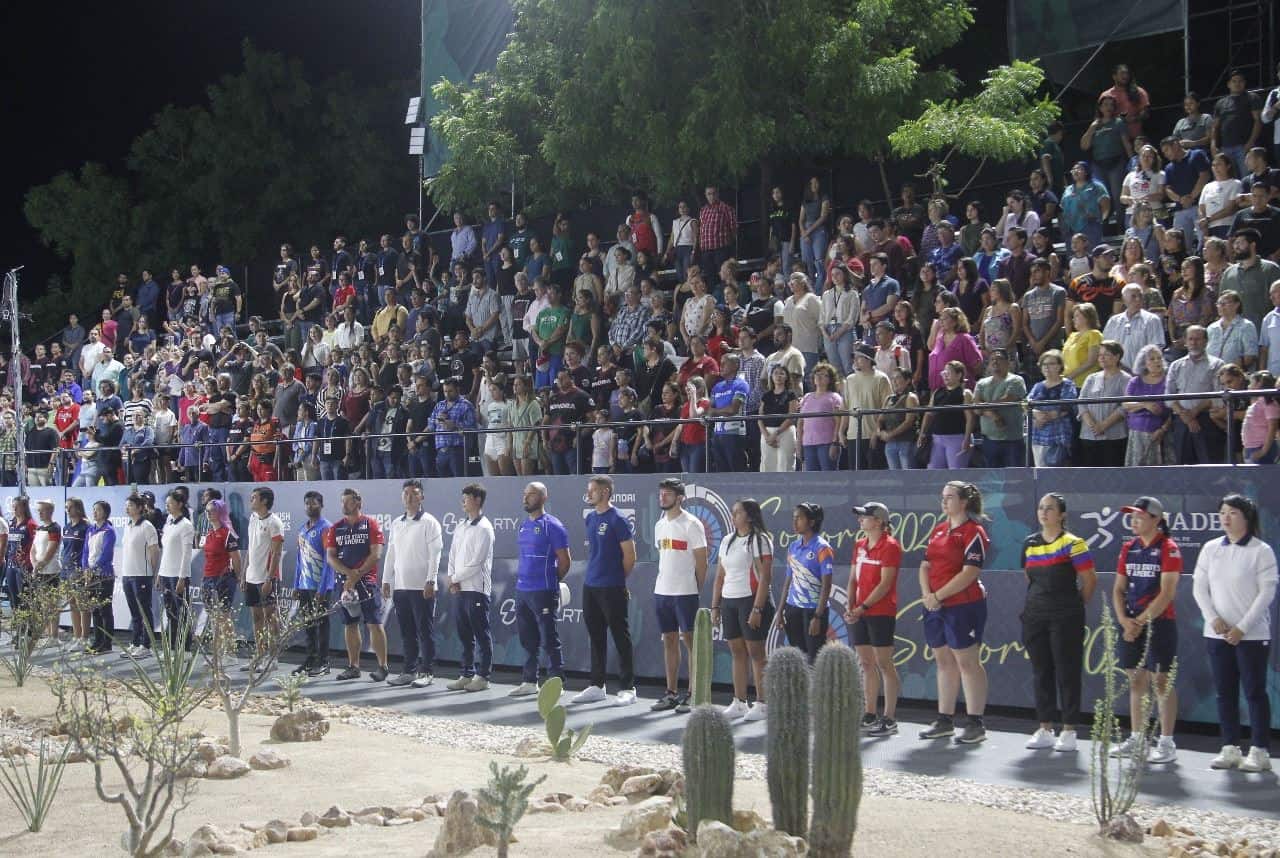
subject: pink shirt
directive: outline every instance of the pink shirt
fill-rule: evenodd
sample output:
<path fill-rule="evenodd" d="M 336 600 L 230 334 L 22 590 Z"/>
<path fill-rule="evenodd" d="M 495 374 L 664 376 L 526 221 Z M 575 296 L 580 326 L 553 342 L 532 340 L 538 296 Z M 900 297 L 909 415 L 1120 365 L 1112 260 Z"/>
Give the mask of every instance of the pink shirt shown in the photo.
<path fill-rule="evenodd" d="M 947 363 L 953 360 L 957 360 L 966 366 L 965 386 L 972 389 L 976 376 L 976 372 L 982 363 L 982 356 L 972 335 L 967 333 L 957 333 L 950 344 L 946 346 L 944 335 L 939 331 L 933 349 L 928 357 L 928 382 L 930 390 L 935 390 L 945 386 L 940 373 Z"/>
<path fill-rule="evenodd" d="M 802 398 L 799 408 L 799 415 L 805 418 L 803 423 L 802 444 L 806 446 L 819 445 L 828 445 L 835 441 L 837 417 L 804 417 L 806 414 L 838 411 L 843 409 L 843 398 L 839 393 L 833 392 L 822 393 L 810 392 Z"/>
<path fill-rule="evenodd" d="M 1264 446 L 1269 441 L 1271 420 L 1280 420 L 1280 404 L 1273 402 L 1266 402 L 1261 399 L 1254 399 L 1246 411 L 1241 430 L 1243 444 L 1246 449 L 1252 449 Z"/>

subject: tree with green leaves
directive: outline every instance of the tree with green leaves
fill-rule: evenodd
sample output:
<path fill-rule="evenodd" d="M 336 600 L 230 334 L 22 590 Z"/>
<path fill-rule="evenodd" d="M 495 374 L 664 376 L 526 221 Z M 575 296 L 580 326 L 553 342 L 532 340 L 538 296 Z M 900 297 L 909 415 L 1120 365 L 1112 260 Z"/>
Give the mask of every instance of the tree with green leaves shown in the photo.
<path fill-rule="evenodd" d="M 345 74 L 319 84 L 308 79 L 300 62 L 256 49 L 247 41 L 242 45 L 244 69 L 209 86 L 205 104 L 189 107 L 165 106 L 132 144 L 122 173 L 92 162 L 27 191 L 24 213 L 43 241 L 70 263 L 70 285 L 41 297 L 32 309 L 38 329 L 57 326 L 68 307 L 83 309 L 102 302 L 117 272 L 150 268 L 158 277 L 194 262 L 225 262 L 235 269 L 265 255 L 278 240 L 329 240 L 336 228 L 372 236 L 386 229 L 415 197 L 409 164 L 395 143 L 401 133 L 400 94 L 411 84 L 395 83 L 374 90 L 358 88 Z"/>
<path fill-rule="evenodd" d="M 515 33 L 493 72 L 466 84 L 439 82 L 432 91 L 444 106 L 431 123 L 453 154 L 430 188 L 440 206 L 469 206 L 516 181 L 534 211 L 617 193 L 619 187 L 644 187 L 669 200 L 698 183 L 731 181 L 778 161 L 884 155 L 888 135 L 929 103 L 943 100 L 956 88 L 951 71 L 928 65 L 942 50 L 957 43 L 974 18 L 962 0 L 654 0 L 640 4 L 623 0 L 515 0 Z"/>
<path fill-rule="evenodd" d="M 962 195 L 986 161 L 1006 162 L 1033 157 L 1047 126 L 1060 117 L 1059 105 L 1042 92 L 1044 73 L 1036 63 L 1018 61 L 991 71 L 982 84 L 982 89 L 971 97 L 928 102 L 920 116 L 905 122 L 888 137 L 893 153 L 900 158 L 911 158 L 925 154 L 934 156 L 922 176 L 930 181 L 935 194 L 945 194 L 950 183 L 947 174 L 949 164 L 956 155 L 978 160 L 977 167 L 957 195 Z"/>

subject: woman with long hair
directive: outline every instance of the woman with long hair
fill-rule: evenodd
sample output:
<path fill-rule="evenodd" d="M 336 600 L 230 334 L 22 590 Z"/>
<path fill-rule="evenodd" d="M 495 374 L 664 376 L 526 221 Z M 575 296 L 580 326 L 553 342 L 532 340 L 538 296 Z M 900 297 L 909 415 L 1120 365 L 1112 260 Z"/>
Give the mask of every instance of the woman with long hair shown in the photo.
<path fill-rule="evenodd" d="M 1231 157 L 1224 152 L 1219 152 L 1213 157 L 1211 165 L 1213 180 L 1204 185 L 1198 202 L 1199 228 L 1202 235 L 1226 239 L 1231 233 L 1234 216 L 1238 208 L 1242 189 L 1241 181 L 1235 177 L 1235 167 Z"/>
<path fill-rule="evenodd" d="M 1280 450 L 1280 405 L 1274 396 L 1265 395 L 1252 397 L 1245 412 L 1241 433 L 1245 464 L 1276 464 Z M 1275 390 L 1277 380 L 1273 374 L 1263 369 L 1250 375 L 1249 390 Z"/>
<path fill-rule="evenodd" d="M 99 500 L 92 506 L 93 524 L 86 529 L 81 561 L 86 581 L 82 605 L 87 606 L 92 629 L 92 638 L 85 650 L 86 655 L 97 655 L 111 651 L 114 631 L 114 610 L 112 604 L 115 582 L 114 556 L 116 543 L 116 533 L 110 522 L 111 508 L 107 501 Z"/>
<path fill-rule="evenodd" d="M 11 609 L 16 610 L 25 605 L 24 590 L 33 584 L 31 551 L 37 527 L 36 523 L 31 514 L 29 497 L 20 495 L 11 500 L 11 513 L 3 538 L 4 577 L 3 584 Z"/>
<path fill-rule="evenodd" d="M 1171 353 L 1177 357 L 1185 355 L 1185 330 L 1192 325 L 1207 327 L 1213 320 L 1215 312 L 1215 299 L 1205 284 L 1205 262 L 1201 257 L 1191 256 L 1183 260 L 1180 267 L 1181 283 L 1173 292 L 1170 298 L 1166 321 Z"/>
<path fill-rule="evenodd" d="M 1023 323 L 1021 308 L 1015 300 L 1011 283 L 1006 278 L 997 278 L 991 285 L 989 292 L 990 302 L 983 312 L 979 327 L 978 344 L 985 361 L 994 349 L 1004 349 L 1012 355 L 1016 353 L 1016 345 L 1023 337 L 1022 327 Z"/>
<path fill-rule="evenodd" d="M 1040 499 L 1036 508 L 1040 529 L 1024 539 L 1021 562 L 1028 584 L 1022 619 L 1022 639 L 1032 665 L 1035 705 L 1039 726 L 1025 747 L 1035 750 L 1051 748 L 1064 753 L 1077 750 L 1076 726 L 1080 721 L 1083 675 L 1083 648 L 1080 643 L 1085 637 L 1085 611 L 1097 584 L 1096 568 L 1086 542 L 1066 529 L 1067 504 L 1064 495 L 1053 491 Z M 1054 723 L 1061 723 L 1061 732 L 1055 736 Z"/>
<path fill-rule="evenodd" d="M 964 372 L 962 381 L 971 387 L 983 363 L 983 357 L 971 333 L 967 316 L 957 307 L 949 306 L 942 309 L 939 314 L 936 333 L 933 339 L 928 360 L 928 375 L 930 389 L 937 390 L 943 387 L 942 369 L 951 363 L 958 363 Z"/>
<path fill-rule="evenodd" d="M 766 390 L 761 398 L 760 413 L 764 418 L 760 421 L 761 431 L 761 472 L 790 472 L 796 469 L 796 443 L 797 437 L 796 416 L 799 406 L 799 399 L 790 381 L 789 371 L 783 364 L 774 364 L 770 367 Z"/>
<path fill-rule="evenodd" d="M 1271 616 L 1277 590 L 1277 562 L 1273 549 L 1263 540 L 1256 501 L 1235 492 L 1222 498 L 1218 509 L 1223 537 L 1210 540 L 1201 547 L 1194 572 L 1194 596 L 1203 617 L 1204 636 L 1217 693 L 1218 721 L 1224 745 L 1210 764 L 1213 769 L 1238 769 L 1244 772 L 1267 772 L 1273 768 L 1269 757 L 1271 706 L 1267 688 L 1268 662 L 1272 637 Z M 1249 709 L 1251 746 L 1248 755 L 1242 753 L 1239 701 L 1242 689 Z"/>
<path fill-rule="evenodd" d="M 1124 120 L 1118 116 L 1118 108 L 1115 98 L 1104 94 L 1097 102 L 1095 119 L 1086 130 L 1080 141 L 1080 148 L 1089 155 L 1093 166 L 1093 174 L 1103 181 L 1112 200 L 1119 201 L 1123 195 L 1123 182 L 1126 172 L 1126 166 L 1133 153 L 1132 143 Z"/>
<path fill-rule="evenodd" d="M 894 306 L 892 317 L 894 325 L 895 342 L 908 349 L 911 357 L 912 375 L 912 387 L 918 390 L 922 388 L 927 377 L 927 351 L 923 332 L 917 322 L 913 305 L 907 301 L 898 301 Z"/>
<path fill-rule="evenodd" d="M 807 272 L 815 284 L 815 291 L 821 293 L 823 286 L 828 238 L 831 227 L 832 210 L 830 197 L 822 190 L 820 178 L 812 175 L 804 187 L 798 221 L 802 261 Z"/>
<path fill-rule="evenodd" d="M 919 736 L 926 740 L 952 737 L 962 744 L 978 744 L 987 738 L 983 719 L 988 693 L 988 678 L 979 656 L 988 612 L 985 590 L 978 580 L 987 559 L 989 539 L 985 530 L 982 493 L 975 484 L 962 481 L 948 481 L 941 491 L 941 521 L 931 530 L 918 574 L 924 612 L 924 641 L 933 649 L 937 668 L 938 716 Z M 962 686 L 968 717 L 958 736 L 955 731 L 957 697 Z"/>
<path fill-rule="evenodd" d="M 678 454 L 682 472 L 687 473 L 704 473 L 706 469 L 706 428 L 699 422 L 682 423 L 678 433 L 670 446 L 673 456 Z M 682 420 L 697 421 L 710 406 L 705 379 L 701 376 L 693 376 L 685 386 L 680 414 Z"/>
<path fill-rule="evenodd" d="M 804 471 L 832 471 L 838 469 L 839 457 L 836 429 L 838 418 L 829 416 L 804 416 L 808 414 L 818 415 L 841 411 L 844 406 L 843 398 L 837 389 L 841 381 L 832 365 L 824 361 L 813 367 L 812 378 L 814 390 L 804 395 L 799 403 L 797 423 L 797 431 L 800 436 L 803 453 Z"/>
<path fill-rule="evenodd" d="M 849 636 L 862 666 L 865 687 L 865 709 L 861 722 L 862 732 L 870 736 L 889 736 L 897 733 L 896 708 L 901 685 L 893 657 L 898 600 L 897 586 L 903 551 L 900 543 L 892 534 L 889 508 L 880 502 L 868 502 L 853 508 L 864 536 L 856 542 L 847 590 L 849 606 L 844 617 L 850 628 Z M 884 699 L 883 715 L 877 715 L 877 701 L 882 688 Z"/>
<path fill-rule="evenodd" d="M 938 313 L 938 301 L 940 295 L 952 295 L 938 279 L 936 270 L 931 265 L 925 264 L 920 267 L 917 284 L 911 294 L 910 302 L 922 333 L 927 333 L 933 329 Z"/>
<path fill-rule="evenodd" d="M 1139 151 L 1134 169 L 1127 173 L 1122 182 L 1119 204 L 1125 207 L 1125 226 L 1130 227 L 1137 223 L 1137 210 L 1139 205 L 1154 206 L 1163 206 L 1165 201 L 1165 177 L 1161 167 L 1159 154 L 1154 146 L 1146 143 Z"/>
<path fill-rule="evenodd" d="M 195 543 L 195 532 L 185 493 L 170 490 L 165 499 L 167 515 L 160 537 L 161 556 L 157 573 L 166 623 L 165 633 L 172 648 L 191 645 L 193 628 L 190 613 L 190 599 L 189 586 L 192 548 Z M 184 640 L 179 642 L 178 635 L 185 630 Z"/>
<path fill-rule="evenodd" d="M 1070 378 L 1077 386 L 1082 385 L 1088 376 L 1099 369 L 1099 348 L 1103 339 L 1098 312 L 1093 302 L 1081 302 L 1074 306 L 1070 320 L 1071 331 L 1061 351 L 1064 365 L 1063 374 Z"/>
<path fill-rule="evenodd" d="M 650 451 L 653 462 L 654 471 L 658 473 L 670 473 L 678 470 L 680 461 L 672 447 L 682 427 L 678 424 L 660 422 L 679 419 L 682 405 L 680 386 L 670 379 L 661 385 L 659 400 L 650 410 L 649 419 L 641 428 L 643 446 Z"/>
<path fill-rule="evenodd" d="M 292 469 L 296 481 L 314 481 L 319 479 L 319 469 L 315 454 L 315 439 L 317 435 L 318 423 L 315 406 L 310 401 L 304 401 L 299 404 L 296 423 L 292 427 L 289 437 L 292 442 Z"/>
<path fill-rule="evenodd" d="M 823 333 L 824 348 L 828 361 L 843 377 L 853 370 L 852 354 L 862 307 L 861 297 L 853 276 L 844 263 L 835 263 L 831 268 L 828 285 L 820 297 L 821 305 L 820 325 Z"/>
<path fill-rule="evenodd" d="M 1040 228 L 1041 222 L 1038 214 L 1032 209 L 1025 193 L 1019 189 L 1012 189 L 1006 196 L 1006 204 L 1000 218 L 995 227 L 1002 246 L 1012 250 L 1011 230 L 1015 227 L 1022 227 L 1028 235 L 1035 233 Z"/>
<path fill-rule="evenodd" d="M 513 381 L 514 400 L 511 404 L 509 416 L 512 433 L 512 458 L 517 474 L 524 476 L 540 473 L 538 465 L 541 455 L 541 434 L 537 429 L 543 424 L 543 414 L 540 401 L 534 394 L 531 380 L 527 376 L 517 375 Z"/>
<path fill-rule="evenodd" d="M 711 623 L 721 626 L 731 652 L 734 699 L 724 710 L 724 715 L 731 720 L 741 718 L 745 721 L 765 720 L 767 712 L 763 679 L 766 659 L 766 640 L 774 618 L 774 609 L 770 596 L 773 559 L 773 545 L 759 503 L 746 497 L 734 504 L 731 511 L 733 528 L 720 542 L 711 608 Z M 754 679 L 757 698 L 754 707 L 748 704 L 748 678 Z"/>
<path fill-rule="evenodd" d="M 979 276 L 976 262 L 972 258 L 966 257 L 960 260 L 956 267 L 956 280 L 949 285 L 950 291 L 956 295 L 961 309 L 965 314 L 971 327 L 978 326 L 985 309 L 990 303 L 991 299 L 988 282 Z"/>
<path fill-rule="evenodd" d="M 513 450 L 511 434 L 508 430 L 514 425 L 511 417 L 512 403 L 507 401 L 505 386 L 506 380 L 504 374 L 498 373 L 488 379 L 489 400 L 484 406 L 485 427 L 489 430 L 484 434 L 483 453 L 486 463 L 486 472 L 490 475 L 516 475 L 512 455 Z"/>

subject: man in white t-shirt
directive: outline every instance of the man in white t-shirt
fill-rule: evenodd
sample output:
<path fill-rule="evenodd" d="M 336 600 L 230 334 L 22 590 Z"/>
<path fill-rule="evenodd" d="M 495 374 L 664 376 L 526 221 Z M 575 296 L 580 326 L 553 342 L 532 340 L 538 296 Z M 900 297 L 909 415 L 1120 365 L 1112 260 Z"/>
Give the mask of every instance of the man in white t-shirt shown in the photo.
<path fill-rule="evenodd" d="M 276 611 L 276 600 L 280 579 L 284 529 L 281 519 L 271 511 L 274 503 L 274 492 L 270 487 L 259 486 L 250 493 L 249 540 L 244 570 L 245 582 L 245 604 L 250 608 L 258 652 L 263 652 L 268 635 L 275 636 L 278 632 L 278 619 Z M 254 665 L 252 660 L 240 669 L 247 672 Z"/>
<path fill-rule="evenodd" d="M 136 493 L 127 498 L 125 507 L 128 520 L 121 531 L 121 546 L 120 561 L 117 567 L 131 617 L 132 643 L 122 651 L 121 657 L 140 659 L 151 657 L 151 635 L 155 629 L 153 606 L 153 576 L 159 562 L 159 539 L 155 527 L 145 517 L 146 502 Z"/>
<path fill-rule="evenodd" d="M 680 664 L 680 646 L 683 641 L 686 652 L 691 651 L 693 626 L 700 602 L 699 595 L 707 574 L 708 551 L 705 527 L 696 517 L 682 508 L 685 486 L 682 480 L 672 477 L 661 480 L 659 487 L 659 503 L 664 513 L 655 525 L 655 542 L 659 555 L 654 601 L 658 623 L 663 642 L 666 680 L 666 694 L 650 708 L 654 711 L 674 710 L 679 714 L 690 712 L 690 691 L 678 693 L 678 676 Z"/>

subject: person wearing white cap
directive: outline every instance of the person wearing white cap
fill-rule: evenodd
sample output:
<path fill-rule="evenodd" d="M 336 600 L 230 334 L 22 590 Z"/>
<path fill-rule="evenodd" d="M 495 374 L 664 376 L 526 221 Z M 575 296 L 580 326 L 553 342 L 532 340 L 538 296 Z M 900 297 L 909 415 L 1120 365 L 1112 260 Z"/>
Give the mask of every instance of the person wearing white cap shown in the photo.
<path fill-rule="evenodd" d="M 1137 723 L 1137 714 L 1146 712 L 1143 702 L 1149 691 L 1154 674 L 1159 713 L 1161 734 L 1155 747 L 1147 750 L 1146 760 L 1151 763 L 1172 763 L 1177 757 L 1173 736 L 1177 713 L 1177 695 L 1167 678 L 1177 654 L 1178 634 L 1174 601 L 1183 566 L 1181 551 L 1168 534 L 1163 504 L 1155 497 L 1143 496 L 1121 510 L 1130 515 L 1130 528 L 1135 536 L 1121 547 L 1112 598 L 1114 611 L 1122 632 L 1117 654 L 1119 666 L 1128 674 L 1130 682 L 1131 736 L 1112 751 L 1114 756 L 1131 756 L 1138 753 L 1136 746 L 1141 740 L 1143 724 Z"/>
<path fill-rule="evenodd" d="M 893 658 L 896 618 L 898 609 L 897 580 L 903 554 L 901 543 L 891 534 L 889 509 L 885 504 L 872 501 L 852 508 L 865 535 L 856 542 L 847 592 L 850 596 L 845 619 L 850 625 L 850 637 L 862 665 L 866 688 L 865 702 L 866 708 L 861 724 L 863 732 L 871 736 L 890 736 L 899 730 L 895 717 L 901 682 Z M 877 699 L 882 688 L 884 696 L 884 715 L 876 715 Z"/>
<path fill-rule="evenodd" d="M 1204 618 L 1204 636 L 1217 691 L 1219 725 L 1225 745 L 1210 764 L 1213 769 L 1237 768 L 1245 772 L 1266 772 L 1272 769 L 1269 751 L 1271 708 L 1266 685 L 1272 631 L 1270 617 L 1277 590 L 1277 562 L 1273 549 L 1261 539 L 1258 508 L 1254 500 L 1235 493 L 1221 499 L 1219 514 L 1224 537 L 1204 543 L 1198 556 L 1194 574 L 1194 596 Z M 1239 698 L 1242 684 L 1249 710 L 1251 747 L 1247 756 L 1242 754 Z"/>

